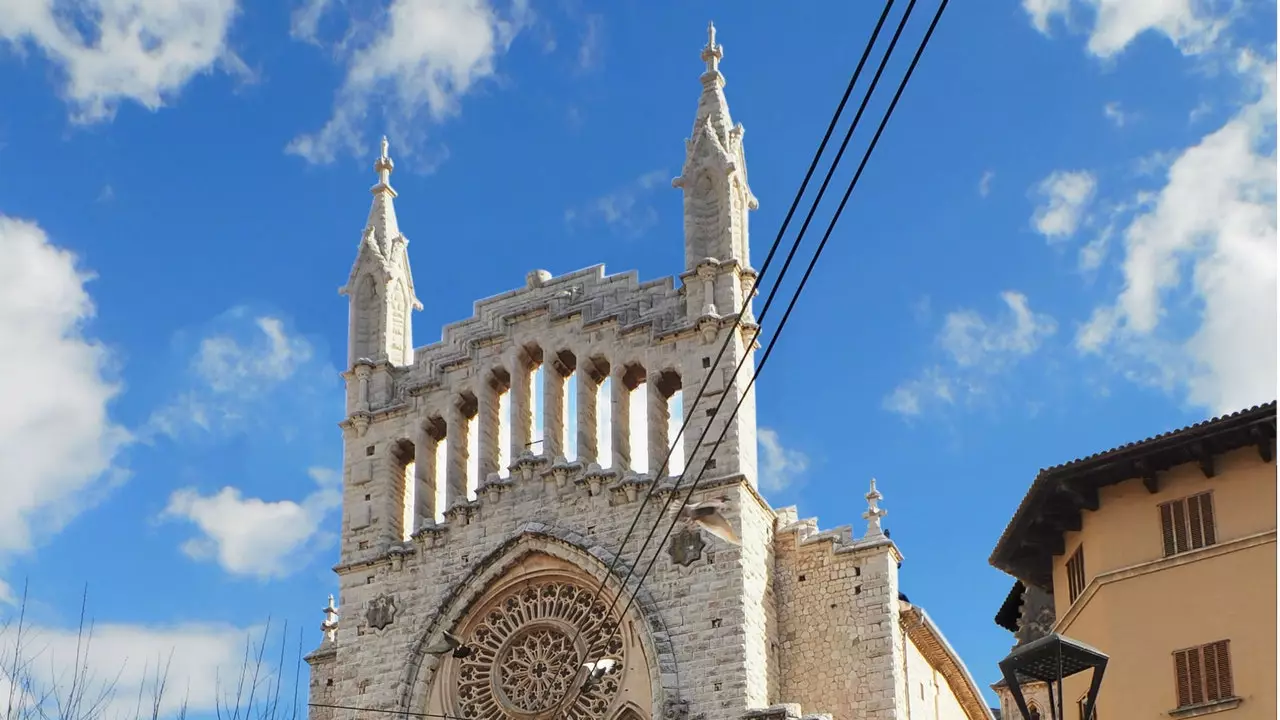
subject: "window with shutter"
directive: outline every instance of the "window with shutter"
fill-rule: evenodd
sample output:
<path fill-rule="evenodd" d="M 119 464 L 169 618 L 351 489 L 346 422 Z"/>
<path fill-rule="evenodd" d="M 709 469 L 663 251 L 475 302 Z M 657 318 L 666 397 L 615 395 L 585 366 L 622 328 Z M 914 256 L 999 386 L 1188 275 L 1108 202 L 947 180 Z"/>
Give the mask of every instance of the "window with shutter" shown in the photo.
<path fill-rule="evenodd" d="M 1177 702 L 1177 708 L 1192 706 L 1234 698 L 1234 691 L 1229 652 L 1229 640 L 1222 640 L 1209 644 L 1176 651 L 1174 656 Z"/>
<path fill-rule="evenodd" d="M 1214 526 L 1214 515 L 1211 491 L 1160 504 L 1159 509 L 1164 553 L 1166 557 L 1216 544 L 1216 530 Z"/>
<path fill-rule="evenodd" d="M 1066 565 L 1069 594 L 1069 601 L 1074 602 L 1086 586 L 1083 550 L 1082 544 L 1076 550 L 1068 560 Z"/>

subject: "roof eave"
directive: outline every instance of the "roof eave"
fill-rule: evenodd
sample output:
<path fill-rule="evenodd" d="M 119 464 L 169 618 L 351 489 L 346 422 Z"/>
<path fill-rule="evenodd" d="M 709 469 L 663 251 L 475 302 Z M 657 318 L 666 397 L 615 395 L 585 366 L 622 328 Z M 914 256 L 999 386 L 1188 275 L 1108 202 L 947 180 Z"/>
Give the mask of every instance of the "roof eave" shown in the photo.
<path fill-rule="evenodd" d="M 1273 462 L 1276 433 L 1276 401 L 1268 403 L 1203 422 L 1040 471 L 1001 536 L 989 560 L 992 566 L 1030 585 L 1051 591 L 1051 574 L 1044 565 L 1042 553 L 1031 561 L 1018 560 L 1017 556 L 1033 527 L 1045 519 L 1047 505 L 1054 502 L 1059 510 L 1074 503 L 1095 510 L 1097 488 L 1147 476 L 1198 460 L 1203 464 L 1217 456 L 1253 445 L 1258 446 L 1263 461 Z"/>

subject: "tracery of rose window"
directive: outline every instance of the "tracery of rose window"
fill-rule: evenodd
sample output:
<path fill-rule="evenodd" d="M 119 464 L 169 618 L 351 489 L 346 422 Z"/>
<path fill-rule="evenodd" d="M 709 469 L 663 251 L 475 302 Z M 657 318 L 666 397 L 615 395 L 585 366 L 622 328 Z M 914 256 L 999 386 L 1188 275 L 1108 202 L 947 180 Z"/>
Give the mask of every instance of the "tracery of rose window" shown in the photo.
<path fill-rule="evenodd" d="M 607 657 L 625 660 L 623 643 L 612 619 L 606 619 L 609 597 L 593 598 L 594 589 L 559 580 L 540 580 L 519 586 L 494 604 L 466 635 L 474 654 L 460 660 L 455 677 L 457 711 L 462 717 L 480 720 L 530 720 L 554 717 L 572 720 L 600 720 L 613 711 L 621 688 L 624 661 L 583 692 L 578 692 L 586 676 L 581 667 L 586 660 Z M 571 700 L 571 706 L 557 710 L 557 704 Z"/>

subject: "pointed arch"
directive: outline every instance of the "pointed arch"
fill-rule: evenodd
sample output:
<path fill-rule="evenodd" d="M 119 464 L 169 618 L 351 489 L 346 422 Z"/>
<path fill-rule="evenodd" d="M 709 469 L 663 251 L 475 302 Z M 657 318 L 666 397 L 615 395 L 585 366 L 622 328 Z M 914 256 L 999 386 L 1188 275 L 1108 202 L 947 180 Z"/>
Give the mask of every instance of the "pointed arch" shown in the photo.
<path fill-rule="evenodd" d="M 498 605 L 518 599 L 519 593 L 535 585 L 542 587 L 557 583 L 595 592 L 612 559 L 612 553 L 601 546 L 587 546 L 585 538 L 573 532 L 539 523 L 525 523 L 495 550 L 474 565 L 465 577 L 447 591 L 436 613 L 425 622 L 416 636 L 402 677 L 400 707 L 407 712 L 454 712 L 453 707 L 444 707 L 440 683 L 457 683 L 460 666 L 450 657 L 442 661 L 425 654 L 424 650 L 442 630 L 467 633 L 475 631 Z M 633 709 L 641 720 L 656 716 L 665 699 L 679 697 L 679 671 L 666 627 L 650 594 L 641 588 L 626 618 L 621 618 L 619 636 L 627 636 L 631 658 L 626 660 L 625 676 L 620 679 L 627 691 L 614 694 L 609 704 L 610 719 L 620 712 L 625 702 L 647 702 L 653 710 L 647 712 L 637 704 Z M 620 578 L 628 570 L 620 561 L 600 598 L 611 598 L 621 590 Z M 524 630 L 513 626 L 502 642 Z M 552 624 L 565 621 L 552 617 L 534 624 Z M 675 680 L 664 687 L 663 677 Z M 648 698 L 635 697 L 647 690 Z M 625 601 L 613 609 L 616 615 Z M 568 591 L 584 597 L 585 593 Z"/>

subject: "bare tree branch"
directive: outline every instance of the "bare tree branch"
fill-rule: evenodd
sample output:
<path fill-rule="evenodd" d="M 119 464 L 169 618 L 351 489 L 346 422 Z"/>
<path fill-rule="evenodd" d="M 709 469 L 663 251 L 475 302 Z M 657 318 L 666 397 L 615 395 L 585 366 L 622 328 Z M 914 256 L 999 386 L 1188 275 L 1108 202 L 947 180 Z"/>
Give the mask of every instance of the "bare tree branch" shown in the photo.
<path fill-rule="evenodd" d="M 48 675 L 35 672 L 36 662 L 48 647 L 38 648 L 32 637 L 34 630 L 27 613 L 28 588 L 25 582 L 15 618 L 0 618 L 0 694 L 0 720 L 186 720 L 191 710 L 191 678 L 186 678 L 186 691 L 177 708 L 166 710 L 165 700 L 174 658 L 181 648 L 171 648 L 163 663 L 158 656 L 152 673 L 149 659 L 144 666 L 133 709 L 123 709 L 114 701 L 129 658 L 123 658 L 113 677 L 102 681 L 94 677 L 93 666 L 104 667 L 90 660 L 94 637 L 94 622 L 87 612 L 87 587 L 82 595 L 73 662 L 60 668 L 50 652 Z M 214 711 L 219 720 L 297 720 L 299 713 L 299 689 L 303 670 L 302 633 L 299 629 L 292 704 L 287 710 L 280 705 L 284 678 L 288 623 L 281 629 L 279 654 L 271 668 L 265 660 L 272 622 L 269 617 L 258 642 L 247 636 L 245 649 L 233 694 L 225 694 L 219 672 L 215 670 Z"/>

